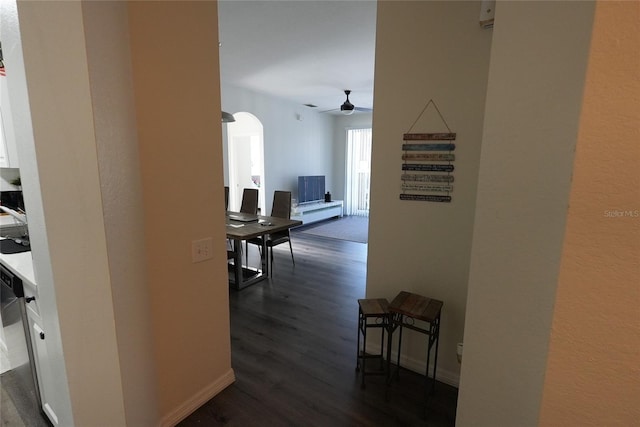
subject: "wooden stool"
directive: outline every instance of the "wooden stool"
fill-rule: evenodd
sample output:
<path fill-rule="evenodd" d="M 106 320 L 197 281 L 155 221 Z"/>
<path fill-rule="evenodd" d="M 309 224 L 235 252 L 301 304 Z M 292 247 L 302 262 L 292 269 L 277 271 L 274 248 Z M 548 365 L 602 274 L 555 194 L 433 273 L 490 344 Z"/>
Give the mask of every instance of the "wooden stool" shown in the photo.
<path fill-rule="evenodd" d="M 385 338 L 385 332 L 389 326 L 389 313 L 388 308 L 389 302 L 385 299 L 358 299 L 359 309 L 358 331 L 357 352 L 357 361 L 356 372 L 361 371 L 362 375 L 362 382 L 361 387 L 365 388 L 365 375 L 380 375 L 385 374 L 383 353 Z M 379 354 L 370 354 L 366 353 L 367 333 L 367 328 L 381 328 L 382 331 Z M 380 368 L 376 371 L 367 371 L 365 367 L 366 360 L 372 358 L 379 359 L 380 363 Z M 360 339 L 361 334 L 363 338 L 363 344 L 361 350 Z"/>
<path fill-rule="evenodd" d="M 388 363 L 388 371 L 387 386 L 389 386 L 392 377 L 391 358 L 392 336 L 396 328 L 399 328 L 398 349 L 397 353 L 396 376 L 399 374 L 403 327 L 422 333 L 427 336 L 427 351 L 425 381 L 425 403 L 423 415 L 426 416 L 429 399 L 429 367 L 432 348 L 435 344 L 435 354 L 433 368 L 433 374 L 431 382 L 431 392 L 435 390 L 439 338 L 441 313 L 443 302 L 438 300 L 405 291 L 401 291 L 387 307 L 389 312 L 388 345 L 387 355 Z M 415 320 L 426 322 L 428 327 L 420 327 L 415 324 Z"/>

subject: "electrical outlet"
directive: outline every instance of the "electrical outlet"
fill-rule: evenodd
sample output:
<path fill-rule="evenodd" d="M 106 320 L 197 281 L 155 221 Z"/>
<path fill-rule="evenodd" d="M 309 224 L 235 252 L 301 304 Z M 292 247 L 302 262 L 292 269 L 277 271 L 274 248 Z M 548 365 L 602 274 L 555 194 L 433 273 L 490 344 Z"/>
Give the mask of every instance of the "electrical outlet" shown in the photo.
<path fill-rule="evenodd" d="M 199 262 L 204 261 L 213 257 L 213 248 L 212 237 L 203 239 L 197 240 L 192 241 L 192 262 L 195 263 Z"/>

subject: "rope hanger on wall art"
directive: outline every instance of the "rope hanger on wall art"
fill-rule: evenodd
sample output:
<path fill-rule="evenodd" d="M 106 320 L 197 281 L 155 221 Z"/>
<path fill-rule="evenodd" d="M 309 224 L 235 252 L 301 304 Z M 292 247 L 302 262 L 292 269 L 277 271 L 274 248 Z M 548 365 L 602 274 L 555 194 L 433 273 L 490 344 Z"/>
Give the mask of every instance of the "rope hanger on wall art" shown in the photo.
<path fill-rule="evenodd" d="M 452 198 L 454 176 L 453 176 L 455 156 L 452 152 L 455 150 L 455 144 L 450 141 L 456 140 L 456 133 L 453 133 L 447 123 L 433 99 L 430 99 L 409 129 L 403 136 L 402 157 L 403 162 L 402 167 L 400 200 L 426 201 L 433 202 L 451 202 Z M 448 133 L 412 133 L 413 129 L 429 107 L 433 106 L 447 129 Z M 448 141 L 446 142 L 421 142 L 423 141 Z"/>

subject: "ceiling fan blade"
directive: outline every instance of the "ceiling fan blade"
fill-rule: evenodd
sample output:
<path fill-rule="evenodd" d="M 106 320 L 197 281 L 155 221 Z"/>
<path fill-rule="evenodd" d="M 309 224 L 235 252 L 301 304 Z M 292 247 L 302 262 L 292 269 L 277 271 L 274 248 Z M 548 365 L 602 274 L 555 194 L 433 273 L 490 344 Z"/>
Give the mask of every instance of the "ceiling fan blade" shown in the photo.
<path fill-rule="evenodd" d="M 325 113 L 338 112 L 338 111 L 345 115 L 349 115 L 355 112 L 372 112 L 373 110 L 372 108 L 360 107 L 355 106 L 349 99 L 349 96 L 352 90 L 344 90 L 345 96 L 346 94 L 346 99 L 340 107 L 328 110 L 320 111 L 320 113 Z"/>
<path fill-rule="evenodd" d="M 373 109 L 369 108 L 361 107 L 354 107 L 353 110 L 348 111 L 351 112 L 373 112 Z M 339 108 L 335 108 L 333 109 L 319 111 L 319 113 L 331 113 L 336 112 L 345 113 Z"/>

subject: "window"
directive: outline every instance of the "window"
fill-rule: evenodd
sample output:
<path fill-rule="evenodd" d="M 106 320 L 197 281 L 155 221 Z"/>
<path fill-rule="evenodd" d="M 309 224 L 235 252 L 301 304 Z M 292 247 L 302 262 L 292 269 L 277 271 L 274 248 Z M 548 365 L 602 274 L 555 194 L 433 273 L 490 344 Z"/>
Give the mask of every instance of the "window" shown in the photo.
<path fill-rule="evenodd" d="M 347 143 L 346 200 L 346 214 L 357 216 L 368 216 L 369 212 L 371 165 L 371 153 L 372 131 L 371 127 L 363 129 L 351 129 L 347 130 Z"/>

